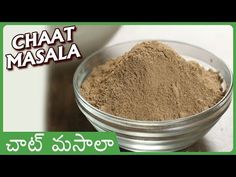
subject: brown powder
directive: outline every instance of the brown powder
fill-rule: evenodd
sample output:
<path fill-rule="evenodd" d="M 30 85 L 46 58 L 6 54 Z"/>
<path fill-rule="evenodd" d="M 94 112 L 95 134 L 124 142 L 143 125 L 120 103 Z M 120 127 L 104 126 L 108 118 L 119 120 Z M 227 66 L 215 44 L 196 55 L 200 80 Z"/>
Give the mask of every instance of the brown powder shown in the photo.
<path fill-rule="evenodd" d="M 138 120 L 169 120 L 184 117 L 198 113 L 211 107 L 215 104 L 222 98 L 224 94 L 221 86 L 222 80 L 218 73 L 210 69 L 206 70 L 196 62 L 192 61 L 187 61 L 184 59 L 168 46 L 157 41 L 149 41 L 138 44 L 127 53 L 113 60 L 109 60 L 104 64 L 96 67 L 83 83 L 81 89 L 82 96 L 91 104 L 101 110 L 110 114 L 126 118 Z"/>

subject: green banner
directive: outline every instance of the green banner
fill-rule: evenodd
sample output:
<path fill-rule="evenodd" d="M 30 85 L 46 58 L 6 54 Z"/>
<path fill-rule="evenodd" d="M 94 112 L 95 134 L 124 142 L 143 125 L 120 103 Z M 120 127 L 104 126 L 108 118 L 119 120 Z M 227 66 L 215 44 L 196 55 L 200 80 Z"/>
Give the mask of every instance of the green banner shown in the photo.
<path fill-rule="evenodd" d="M 18 155 L 22 154 L 62 154 L 72 154 L 85 155 L 92 154 L 96 155 L 101 154 L 116 154 L 119 152 L 119 148 L 115 134 L 111 132 L 46 132 L 48 133 L 42 132 L 33 133 L 29 132 L 17 133 L 10 132 L 12 133 L 4 133 L 4 136 L 1 136 L 0 146 L 0 150 L 1 154 L 9 154 L 13 155 L 18 154 Z"/>

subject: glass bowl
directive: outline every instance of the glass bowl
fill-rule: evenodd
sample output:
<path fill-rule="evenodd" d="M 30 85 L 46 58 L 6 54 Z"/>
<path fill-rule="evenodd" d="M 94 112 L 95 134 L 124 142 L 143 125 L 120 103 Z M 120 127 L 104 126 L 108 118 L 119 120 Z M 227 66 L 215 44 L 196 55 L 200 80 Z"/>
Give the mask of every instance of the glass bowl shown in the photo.
<path fill-rule="evenodd" d="M 185 43 L 174 41 L 161 40 L 161 42 L 165 43 L 176 50 L 180 55 L 192 58 L 211 67 L 220 72 L 226 86 L 225 88 L 225 96 L 216 104 L 207 110 L 195 115 L 174 120 L 162 121 L 138 121 L 112 115 L 104 112 L 91 105 L 81 96 L 80 91 L 81 85 L 86 77 L 89 75 L 93 68 L 105 62 L 109 59 L 119 56 L 130 50 L 134 45 L 143 41 L 134 41 L 118 44 L 104 48 L 87 57 L 78 67 L 74 74 L 73 83 L 76 101 L 79 108 L 86 117 L 95 128 L 98 131 L 106 132 L 111 131 L 116 133 L 120 147 L 133 151 L 175 151 L 183 149 L 191 145 L 203 136 L 214 126 L 230 105 L 232 94 L 232 73 L 225 63 L 215 55 L 201 48 Z"/>

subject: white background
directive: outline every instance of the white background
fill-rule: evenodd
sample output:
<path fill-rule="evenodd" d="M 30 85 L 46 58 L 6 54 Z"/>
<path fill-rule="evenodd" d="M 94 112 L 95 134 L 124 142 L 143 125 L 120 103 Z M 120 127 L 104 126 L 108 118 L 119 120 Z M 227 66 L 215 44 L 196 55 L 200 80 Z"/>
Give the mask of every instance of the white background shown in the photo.
<path fill-rule="evenodd" d="M 4 102 L 3 115 L 3 131 L 37 131 L 44 130 L 45 107 L 46 90 L 47 76 L 47 66 L 43 65 L 38 67 L 29 67 L 26 69 L 19 69 L 15 68 L 11 71 L 6 70 L 6 60 L 4 57 L 3 68 L 4 82 L 3 87 L 4 93 L 3 98 Z M 24 33 L 37 31 L 39 32 L 46 28 L 46 26 L 11 26 L 9 25 L 4 27 L 4 41 L 3 45 L 4 49 L 4 55 L 9 53 L 14 56 L 18 53 L 11 47 L 11 41 L 15 35 Z"/>
<path fill-rule="evenodd" d="M 4 63 L 4 131 L 41 131 L 45 130 L 44 118 L 46 95 L 47 67 L 43 66 L 20 70 L 8 71 L 5 68 L 5 61 Z M 171 25 L 161 26 L 154 25 L 146 26 L 122 26 L 114 35 L 106 45 L 111 45 L 125 41 L 145 39 L 161 39 L 181 41 L 195 45 L 205 49 L 213 53 L 226 62 L 231 69 L 233 69 L 233 30 L 231 26 L 198 26 L 200 25 L 188 26 L 184 25 L 178 26 L 169 26 Z M 233 131 L 233 108 L 232 104 L 220 120 L 205 137 L 188 150 L 203 151 L 232 151 Z M 11 38 L 17 33 L 43 30 L 46 26 L 21 26 L 8 26 L 4 28 L 4 54 L 14 52 L 10 46 Z M 91 46 L 86 46 L 93 48 L 93 42 L 91 42 Z M 82 35 L 86 36 L 85 31 Z M 87 52 L 84 56 L 89 54 Z M 89 28 L 94 28 L 90 26 Z"/>

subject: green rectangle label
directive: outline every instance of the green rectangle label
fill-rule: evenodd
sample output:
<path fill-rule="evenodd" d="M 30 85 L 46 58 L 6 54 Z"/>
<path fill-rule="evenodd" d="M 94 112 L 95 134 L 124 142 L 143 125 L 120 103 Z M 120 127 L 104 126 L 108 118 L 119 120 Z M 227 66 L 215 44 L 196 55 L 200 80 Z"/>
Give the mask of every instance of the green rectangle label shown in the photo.
<path fill-rule="evenodd" d="M 1 140 L 0 149 L 1 154 L 23 154 L 76 154 L 80 155 L 85 154 L 114 154 L 119 152 L 119 147 L 116 138 L 115 133 L 109 132 L 51 132 L 43 133 L 45 132 L 32 133 L 28 132 L 18 133 L 12 133 L 4 133 L 4 136 L 1 136 Z"/>

